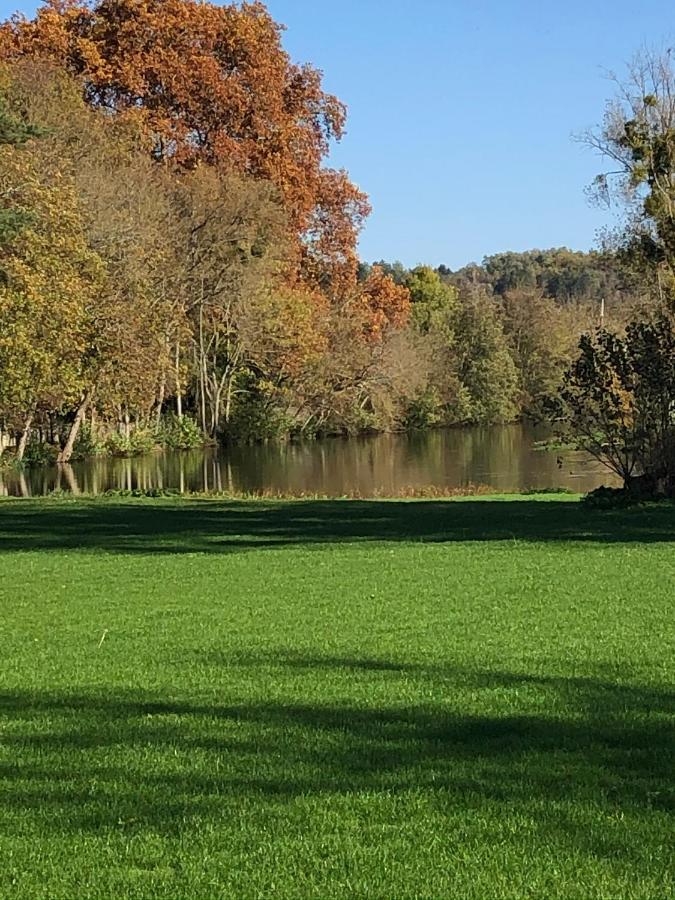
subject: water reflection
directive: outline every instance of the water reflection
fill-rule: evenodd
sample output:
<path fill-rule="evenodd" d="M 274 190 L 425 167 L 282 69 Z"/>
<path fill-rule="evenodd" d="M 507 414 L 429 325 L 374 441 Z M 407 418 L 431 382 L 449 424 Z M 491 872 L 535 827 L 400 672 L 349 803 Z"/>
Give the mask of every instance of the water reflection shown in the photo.
<path fill-rule="evenodd" d="M 58 489 L 75 493 L 97 494 L 111 489 L 170 489 L 182 491 L 313 493 L 330 495 L 392 496 L 425 488 L 452 489 L 481 484 L 502 491 L 511 491 L 565 487 L 584 492 L 613 480 L 607 471 L 581 453 L 556 454 L 535 449 L 534 441 L 543 435 L 532 427 L 516 425 L 485 428 L 452 429 L 401 435 L 387 435 L 185 452 L 164 452 L 131 459 L 95 458 L 61 467 L 30 468 L 22 472 L 0 471 L 0 493 L 23 496 L 42 495 Z"/>

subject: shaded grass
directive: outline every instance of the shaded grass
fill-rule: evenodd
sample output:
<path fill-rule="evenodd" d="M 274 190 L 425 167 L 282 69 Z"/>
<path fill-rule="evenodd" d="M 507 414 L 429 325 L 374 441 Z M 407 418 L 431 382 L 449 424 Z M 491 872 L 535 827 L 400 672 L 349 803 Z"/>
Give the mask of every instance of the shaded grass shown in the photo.
<path fill-rule="evenodd" d="M 425 502 L 15 501 L 0 503 L 1 666 L 0 674 L 0 897 L 496 897 L 663 898 L 673 896 L 672 861 L 674 507 L 589 512 L 570 499 Z"/>
<path fill-rule="evenodd" d="M 131 553 L 203 553 L 368 541 L 385 542 L 469 543 L 489 541 L 643 543 L 675 541 L 675 504 L 649 504 L 630 510 L 588 510 L 567 495 L 544 495 L 525 498 L 517 495 L 437 501 L 325 500 L 253 501 L 188 499 L 135 499 L 0 500 L 0 552 L 23 550 L 82 550 Z"/>

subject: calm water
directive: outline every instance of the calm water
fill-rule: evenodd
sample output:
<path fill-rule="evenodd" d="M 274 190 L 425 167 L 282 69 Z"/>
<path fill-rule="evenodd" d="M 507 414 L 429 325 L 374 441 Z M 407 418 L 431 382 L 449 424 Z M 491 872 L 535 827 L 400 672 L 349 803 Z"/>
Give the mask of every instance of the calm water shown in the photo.
<path fill-rule="evenodd" d="M 66 467 L 32 468 L 22 473 L 0 471 L 0 494 L 35 496 L 57 489 L 94 494 L 111 489 L 159 488 L 192 491 L 315 493 L 336 496 L 356 493 L 362 496 L 400 495 L 408 490 L 460 488 L 478 484 L 505 491 L 566 487 L 583 492 L 612 481 L 608 472 L 579 452 L 563 454 L 560 466 L 558 454 L 534 449 L 534 441 L 543 435 L 531 427 L 517 425 L 482 428 L 452 429 L 413 434 L 338 439 L 184 452 L 163 452 L 131 459 L 96 458 Z"/>

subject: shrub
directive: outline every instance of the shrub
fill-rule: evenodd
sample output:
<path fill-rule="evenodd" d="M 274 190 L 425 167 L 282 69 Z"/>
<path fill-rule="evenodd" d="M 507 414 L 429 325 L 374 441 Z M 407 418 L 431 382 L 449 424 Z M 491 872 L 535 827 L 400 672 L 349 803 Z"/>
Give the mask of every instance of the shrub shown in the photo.
<path fill-rule="evenodd" d="M 173 413 L 163 418 L 157 431 L 157 440 L 164 447 L 177 450 L 188 450 L 203 446 L 205 442 L 205 436 L 196 422 L 191 418 L 187 416 L 180 418 Z"/>
<path fill-rule="evenodd" d="M 106 445 L 104 441 L 94 436 L 89 422 L 83 422 L 80 429 L 73 451 L 73 458 L 82 458 L 103 453 L 106 449 Z"/>
<path fill-rule="evenodd" d="M 603 486 L 591 492 L 583 498 L 582 503 L 586 506 L 593 509 L 621 509 L 637 505 L 640 501 L 638 497 L 633 493 L 625 488 L 614 488 Z"/>
<path fill-rule="evenodd" d="M 140 455 L 150 452 L 157 447 L 157 441 L 154 432 L 146 429 L 134 429 L 129 436 L 121 434 L 116 431 L 111 433 L 107 438 L 105 444 L 105 449 L 112 455 L 122 457 Z"/>
<path fill-rule="evenodd" d="M 26 448 L 22 463 L 27 466 L 34 466 L 49 465 L 55 463 L 58 456 L 59 450 L 58 446 L 37 441 L 30 441 Z"/>
<path fill-rule="evenodd" d="M 579 343 L 580 355 L 565 376 L 563 386 L 549 410 L 565 436 L 575 439 L 578 444 L 622 478 L 625 488 L 633 493 L 675 496 L 675 329 L 670 316 L 664 315 L 652 321 L 630 323 L 623 338 L 601 329 L 594 336 L 584 335 Z"/>
<path fill-rule="evenodd" d="M 222 434 L 223 440 L 237 443 L 245 443 L 286 438 L 292 432 L 293 420 L 275 402 L 271 391 L 267 391 L 264 384 L 257 383 L 249 392 L 244 403 L 236 406 L 229 423 L 223 429 Z"/>
<path fill-rule="evenodd" d="M 441 408 L 441 400 L 437 389 L 432 386 L 417 395 L 410 403 L 406 412 L 403 424 L 406 429 L 413 430 L 429 428 L 438 425 L 442 421 Z"/>

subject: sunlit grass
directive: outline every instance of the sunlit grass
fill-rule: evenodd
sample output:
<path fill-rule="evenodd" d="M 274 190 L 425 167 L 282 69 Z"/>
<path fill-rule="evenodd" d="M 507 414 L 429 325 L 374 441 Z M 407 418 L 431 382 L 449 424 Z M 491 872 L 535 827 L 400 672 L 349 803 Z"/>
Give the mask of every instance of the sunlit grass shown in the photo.
<path fill-rule="evenodd" d="M 7 501 L 0 503 L 0 650 L 0 897 L 252 897 L 663 898 L 672 897 L 672 716 L 675 507 L 666 506 L 610 512 L 587 511 L 570 498 L 482 499 L 442 502 L 233 502 L 206 500 Z"/>

